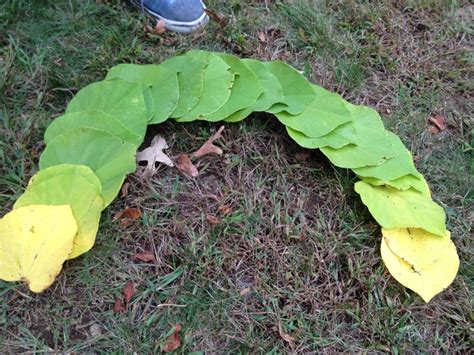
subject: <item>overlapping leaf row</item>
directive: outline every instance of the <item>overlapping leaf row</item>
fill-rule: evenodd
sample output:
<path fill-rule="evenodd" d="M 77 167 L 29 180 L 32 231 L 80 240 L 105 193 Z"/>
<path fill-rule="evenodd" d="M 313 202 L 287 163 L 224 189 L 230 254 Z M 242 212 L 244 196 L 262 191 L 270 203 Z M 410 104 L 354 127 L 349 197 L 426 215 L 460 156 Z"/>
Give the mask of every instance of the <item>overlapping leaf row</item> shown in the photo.
<path fill-rule="evenodd" d="M 122 64 L 112 68 L 104 81 L 91 84 L 79 91 L 67 107 L 66 114 L 55 119 L 45 133 L 46 148 L 40 159 L 40 171 L 31 180 L 25 193 L 15 204 L 15 208 L 29 204 L 71 205 L 79 227 L 69 259 L 88 251 L 94 244 L 100 213 L 117 195 L 126 175 L 135 170 L 135 154 L 144 137 L 147 124 L 157 124 L 171 118 L 179 122 L 188 122 L 196 120 L 238 122 L 253 112 L 266 112 L 274 114 L 286 127 L 289 135 L 302 147 L 321 150 L 333 164 L 339 167 L 352 169 L 361 180 L 355 184 L 355 189 L 377 222 L 384 228 L 383 255 L 385 261 L 391 258 L 401 265 L 386 262 L 391 273 L 402 283 L 415 290 L 427 301 L 451 282 L 456 272 L 450 274 L 442 285 L 429 285 L 430 291 L 424 294 L 405 279 L 413 276 L 413 263 L 404 257 L 404 249 L 393 250 L 385 236 L 392 235 L 391 230 L 399 230 L 402 235 L 422 233 L 426 241 L 440 239 L 450 244 L 443 209 L 432 200 L 426 182 L 414 166 L 411 155 L 397 136 L 385 130 L 378 113 L 367 107 L 350 104 L 338 95 L 310 83 L 295 69 L 281 61 L 263 62 L 252 59 L 240 59 L 229 54 L 200 51 L 190 51 L 183 55 L 172 58 L 158 65 L 144 65 Z M 437 265 L 437 253 L 423 267 Z M 457 256 L 449 255 L 450 262 L 455 264 Z M 423 282 L 433 276 L 423 275 Z"/>

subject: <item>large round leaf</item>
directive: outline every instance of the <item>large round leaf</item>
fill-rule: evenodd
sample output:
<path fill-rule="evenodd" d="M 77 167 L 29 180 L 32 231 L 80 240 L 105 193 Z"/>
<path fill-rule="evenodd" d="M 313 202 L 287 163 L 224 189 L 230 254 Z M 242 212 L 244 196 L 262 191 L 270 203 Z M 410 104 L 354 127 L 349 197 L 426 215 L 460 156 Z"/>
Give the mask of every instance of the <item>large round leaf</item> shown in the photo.
<path fill-rule="evenodd" d="M 177 74 L 179 90 L 179 97 L 177 105 L 171 116 L 171 117 L 176 118 L 181 117 L 193 109 L 198 103 L 202 94 L 205 69 L 209 63 L 209 58 L 204 59 L 200 58 L 189 58 L 191 57 L 181 56 L 171 58 L 160 64 L 162 66 Z"/>
<path fill-rule="evenodd" d="M 59 273 L 65 260 L 71 252 L 74 237 L 77 231 L 77 225 L 70 206 L 66 205 L 60 206 L 32 205 L 12 210 L 0 220 L 0 279 L 7 281 L 25 281 L 32 292 L 40 293 L 52 284 Z"/>
<path fill-rule="evenodd" d="M 150 94 L 154 106 L 154 111 L 148 122 L 150 124 L 157 124 L 167 120 L 175 109 L 177 105 L 179 97 L 179 92 L 178 81 L 176 72 L 168 69 L 161 65 L 146 65 L 124 64 L 119 64 L 109 70 L 106 79 L 112 79 L 116 78 L 132 82 L 137 82 L 148 88 L 148 91 L 143 91 Z"/>
<path fill-rule="evenodd" d="M 292 115 L 284 111 L 275 114 L 279 121 L 286 126 L 294 130 L 301 132 L 308 137 L 323 137 L 342 125 L 349 122 L 353 119 L 350 112 L 345 104 L 343 99 L 337 94 L 329 92 L 321 88 L 315 88 L 316 94 L 312 102 L 308 104 L 300 114 L 296 115 Z"/>
<path fill-rule="evenodd" d="M 246 64 L 246 62 L 233 55 L 222 53 L 215 53 L 230 66 L 235 76 L 234 82 L 230 96 L 228 100 L 220 109 L 206 117 L 206 121 L 218 121 L 226 118 L 238 111 L 254 105 L 257 100 L 264 93 L 264 88 L 254 72 Z"/>
<path fill-rule="evenodd" d="M 67 164 L 84 165 L 92 169 L 102 183 L 102 192 L 101 196 L 104 202 L 104 208 L 109 205 L 118 193 L 125 178 L 126 174 L 135 171 L 136 166 L 135 162 L 136 146 L 117 137 L 98 130 L 88 129 L 77 129 L 69 131 L 62 135 L 58 136 L 50 141 L 40 158 L 40 170 L 45 169 L 51 166 L 62 164 Z"/>
<path fill-rule="evenodd" d="M 320 149 L 329 159 L 334 165 L 343 168 L 357 168 L 367 166 L 375 166 L 381 164 L 401 153 L 393 147 L 393 143 L 398 137 L 387 131 L 375 130 L 366 130 L 366 136 L 360 137 L 358 132 L 356 144 L 345 145 L 339 149 L 335 149 L 328 146 L 322 147 Z"/>
<path fill-rule="evenodd" d="M 395 188 L 399 190 L 407 190 L 412 188 L 430 197 L 431 195 L 428 185 L 423 176 L 419 175 L 416 177 L 412 175 L 406 175 L 399 178 L 392 180 L 386 180 L 370 177 L 365 177 L 359 176 L 361 180 L 370 184 L 373 186 L 389 186 Z"/>
<path fill-rule="evenodd" d="M 360 196 L 363 202 L 368 208 L 370 212 L 379 225 L 386 229 L 417 228 L 423 229 L 428 232 L 443 237 L 446 235 L 445 216 L 444 209 L 430 199 L 430 197 L 413 189 L 401 191 L 397 189 L 387 186 L 376 187 L 362 181 L 355 183 L 355 190 Z"/>
<path fill-rule="evenodd" d="M 179 98 L 179 91 L 178 78 L 176 72 L 168 71 L 167 73 L 163 73 L 161 79 L 150 88 L 156 106 L 154 115 L 148 124 L 157 124 L 166 121 L 171 115 L 177 107 Z"/>
<path fill-rule="evenodd" d="M 78 227 L 77 233 L 73 242 L 73 247 L 68 259 L 74 258 L 90 250 L 94 244 L 98 228 L 101 212 L 103 208 L 103 202 L 101 196 L 101 185 L 100 181 L 90 168 L 80 165 L 61 164 L 53 166 L 38 172 L 30 181 L 26 190 L 15 203 L 14 209 L 30 205 L 52 205 L 56 206 L 65 205 L 70 205 Z"/>
<path fill-rule="evenodd" d="M 287 131 L 290 137 L 294 140 L 301 146 L 307 148 L 314 149 L 324 147 L 330 147 L 335 149 L 339 149 L 347 145 L 352 144 L 356 144 L 357 140 L 356 132 L 353 123 L 349 122 L 328 134 L 322 137 L 311 138 L 306 136 L 300 132 L 287 127 Z"/>
<path fill-rule="evenodd" d="M 150 87 L 160 82 L 163 77 L 167 75 L 170 71 L 162 66 L 153 64 L 144 65 L 130 64 L 120 64 L 110 68 L 106 76 L 106 80 L 113 79 L 120 79 L 126 81 L 133 82 L 137 82 L 145 86 Z"/>
<path fill-rule="evenodd" d="M 368 166 L 352 169 L 357 175 L 365 177 L 381 179 L 386 181 L 398 179 L 406 175 L 410 175 L 414 177 L 420 176 L 419 172 L 416 169 L 413 162 L 411 153 L 407 150 L 399 138 L 395 136 L 392 140 L 394 149 L 399 153 L 394 157 L 387 160 L 382 164 L 377 166 Z"/>
<path fill-rule="evenodd" d="M 377 166 L 398 155 L 404 153 L 399 148 L 398 144 L 399 138 L 391 132 L 385 131 L 383 124 L 377 112 L 367 107 L 358 106 L 347 104 L 347 107 L 351 113 L 352 120 L 351 122 L 356 131 L 354 144 L 346 145 L 338 149 L 331 148 L 330 146 L 324 146 L 319 149 L 327 156 L 334 165 L 343 168 L 358 168 L 366 166 Z M 338 134 L 338 129 L 345 130 L 345 125 L 337 128 L 329 134 Z"/>
<path fill-rule="evenodd" d="M 431 234 L 421 229 L 412 229 L 408 228 L 396 229 L 387 229 L 383 228 L 382 233 L 386 243 L 392 252 L 413 266 L 414 271 L 420 271 L 425 268 L 436 262 L 449 246 L 451 234 L 448 230 L 443 237 Z"/>
<path fill-rule="evenodd" d="M 199 100 L 195 107 L 177 119 L 178 122 L 189 122 L 198 119 L 206 120 L 206 117 L 219 110 L 229 99 L 234 80 L 234 75 L 229 65 L 222 59 L 213 53 L 202 51 L 193 51 L 186 53 L 186 57 L 195 59 L 198 58 L 204 61 L 209 61 L 204 73 L 203 86 L 201 95 Z"/>
<path fill-rule="evenodd" d="M 65 113 L 71 113 L 89 110 L 97 110 L 105 112 L 113 116 L 120 121 L 131 131 L 143 140 L 146 131 L 147 123 L 147 109 L 141 84 L 115 79 L 113 80 L 102 81 L 91 84 L 80 90 L 74 98 L 70 101 Z"/>
<path fill-rule="evenodd" d="M 100 130 L 117 136 L 138 146 L 141 142 L 142 138 L 131 131 L 113 116 L 102 111 L 92 110 L 87 111 L 83 111 L 62 115 L 53 120 L 46 130 L 44 137 L 44 140 L 47 145 L 48 143 L 57 136 L 65 133 L 70 130 L 78 128 L 90 128 Z"/>
<path fill-rule="evenodd" d="M 246 118 L 253 112 L 259 112 L 267 110 L 276 103 L 283 102 L 284 100 L 282 87 L 276 78 L 264 65 L 261 61 L 253 59 L 242 59 L 241 61 L 243 62 L 254 72 L 263 88 L 263 91 L 254 104 L 235 112 L 224 120 L 227 122 L 238 122 Z"/>
<path fill-rule="evenodd" d="M 382 237 L 381 246 L 381 255 L 384 262 L 391 275 L 399 282 L 406 287 L 410 288 L 421 296 L 425 302 L 429 302 L 435 295 L 441 292 L 451 284 L 457 273 L 459 266 L 459 259 L 454 245 L 448 237 L 443 251 L 434 262 L 424 268 L 418 270 L 414 268 L 414 265 L 404 260 L 403 256 L 399 256 L 394 253 L 387 244 L 386 239 Z M 417 250 L 421 253 L 426 252 L 426 250 Z"/>
<path fill-rule="evenodd" d="M 283 90 L 279 82 L 274 74 L 272 74 L 262 62 L 254 59 L 244 59 L 243 62 L 253 70 L 264 89 L 263 93 L 259 96 L 257 101 L 251 106 L 252 111 L 259 112 L 264 111 L 268 109 L 276 103 L 284 102 Z"/>
<path fill-rule="evenodd" d="M 285 111 L 293 115 L 300 114 L 309 103 L 314 99 L 315 93 L 311 85 L 304 76 L 303 76 L 295 69 L 286 63 L 279 61 L 263 62 L 268 71 L 270 71 L 277 79 L 283 91 L 283 101 L 272 106 L 268 109 L 266 111 L 270 113 L 277 113 L 283 111 Z"/>

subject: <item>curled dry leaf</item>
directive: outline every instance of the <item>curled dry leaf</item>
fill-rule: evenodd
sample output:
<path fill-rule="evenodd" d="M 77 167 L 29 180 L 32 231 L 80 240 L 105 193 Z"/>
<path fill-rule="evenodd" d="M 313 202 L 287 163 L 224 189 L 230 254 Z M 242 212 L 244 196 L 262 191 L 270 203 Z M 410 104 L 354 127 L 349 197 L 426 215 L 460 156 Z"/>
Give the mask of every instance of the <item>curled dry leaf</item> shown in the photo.
<path fill-rule="evenodd" d="M 114 304 L 113 311 L 116 313 L 122 313 L 126 311 L 128 307 L 130 301 L 136 293 L 136 289 L 134 284 L 132 281 L 128 281 L 122 290 L 123 297 L 123 301 L 122 299 L 116 299 Z"/>
<path fill-rule="evenodd" d="M 180 338 L 179 333 L 181 329 L 181 325 L 180 324 L 176 324 L 174 328 L 175 328 L 175 330 L 171 336 L 166 340 L 166 342 L 163 347 L 163 351 L 166 352 L 171 352 L 179 348 L 181 344 L 180 343 Z"/>
<path fill-rule="evenodd" d="M 136 293 L 136 289 L 134 284 L 132 281 L 128 281 L 124 287 L 122 291 L 124 298 L 124 304 L 127 309 L 128 306 L 130 301 Z"/>
<path fill-rule="evenodd" d="M 189 156 L 185 154 L 182 154 L 178 156 L 177 161 L 177 166 L 179 170 L 185 174 L 193 177 L 197 177 L 199 175 L 199 171 L 197 169 L 193 164 Z"/>
<path fill-rule="evenodd" d="M 165 26 L 166 22 L 163 20 L 159 20 L 154 27 L 151 26 L 147 24 L 144 29 L 145 32 L 150 34 L 159 35 L 164 34 L 162 33 L 166 32 L 166 28 Z"/>
<path fill-rule="evenodd" d="M 156 263 L 156 259 L 154 255 L 149 252 L 145 252 L 141 253 L 137 253 L 133 255 L 133 259 L 136 260 L 142 261 L 143 262 L 147 262 Z"/>
<path fill-rule="evenodd" d="M 278 328 L 279 333 L 282 339 L 286 342 L 291 346 L 292 346 L 295 339 L 287 333 L 285 333 L 282 327 L 281 323 L 279 323 Z"/>
<path fill-rule="evenodd" d="M 168 147 L 166 140 L 159 135 L 158 135 L 153 138 L 150 146 L 137 154 L 137 162 L 147 162 L 146 170 L 153 172 L 156 170 L 155 165 L 156 162 L 160 162 L 165 164 L 171 167 L 174 165 L 170 158 L 163 152 L 163 149 L 167 149 Z"/>
<path fill-rule="evenodd" d="M 226 204 L 225 204 L 218 206 L 218 211 L 224 215 L 226 215 L 230 213 L 231 213 L 232 209 L 230 205 Z"/>
<path fill-rule="evenodd" d="M 219 155 L 223 153 L 222 149 L 221 148 L 214 145 L 213 142 L 218 139 L 221 138 L 222 133 L 225 127 L 221 126 L 217 132 L 213 135 L 195 152 L 190 155 L 194 157 L 198 158 L 208 154 L 217 154 Z"/>
<path fill-rule="evenodd" d="M 113 309 L 113 312 L 118 313 L 122 313 L 126 311 L 125 307 L 122 300 L 120 299 L 116 299 Z"/>
<path fill-rule="evenodd" d="M 258 37 L 261 42 L 265 43 L 267 40 L 265 33 L 262 31 L 258 31 L 257 33 Z"/>
<path fill-rule="evenodd" d="M 116 213 L 115 215 L 115 219 L 120 221 L 120 225 L 123 227 L 126 227 L 132 224 L 134 220 L 136 220 L 141 217 L 141 212 L 139 209 L 135 208 L 127 208 L 124 210 Z"/>
<path fill-rule="evenodd" d="M 443 116 L 439 115 L 437 115 L 429 118 L 429 122 L 437 128 L 437 130 L 442 131 L 446 130 L 448 128 L 447 124 L 446 124 Z M 432 130 L 429 131 L 433 134 L 433 130 Z M 434 132 L 434 133 L 438 133 L 436 132 Z"/>
<path fill-rule="evenodd" d="M 211 215 L 207 214 L 209 215 L 206 215 L 206 219 L 210 224 L 214 225 L 218 225 L 221 221 L 218 217 Z"/>

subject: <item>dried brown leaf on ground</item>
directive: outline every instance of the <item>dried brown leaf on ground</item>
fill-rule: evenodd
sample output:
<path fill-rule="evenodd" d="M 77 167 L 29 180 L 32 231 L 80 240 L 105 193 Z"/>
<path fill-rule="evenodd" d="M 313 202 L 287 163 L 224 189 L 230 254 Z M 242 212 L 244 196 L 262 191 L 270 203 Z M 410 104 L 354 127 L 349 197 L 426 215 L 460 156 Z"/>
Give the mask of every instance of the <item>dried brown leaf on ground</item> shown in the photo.
<path fill-rule="evenodd" d="M 183 173 L 192 177 L 196 177 L 199 175 L 199 171 L 197 169 L 193 164 L 190 158 L 187 154 L 182 154 L 178 156 L 177 161 L 177 168 Z"/>
<path fill-rule="evenodd" d="M 127 309 L 131 300 L 136 293 L 136 289 L 134 284 L 132 281 L 128 281 L 124 287 L 122 291 L 124 298 L 124 304 Z"/>
<path fill-rule="evenodd" d="M 116 313 L 121 313 L 126 312 L 127 309 L 131 300 L 136 293 L 136 289 L 134 284 L 132 281 L 128 281 L 122 290 L 123 299 L 116 299 L 114 304 L 113 311 Z"/>
<path fill-rule="evenodd" d="M 137 154 L 137 159 L 138 163 L 143 162 L 147 162 L 146 170 L 155 173 L 156 169 L 155 165 L 157 161 L 165 164 L 171 167 L 175 166 L 174 165 L 170 158 L 162 151 L 168 148 L 167 142 L 164 138 L 158 135 L 153 138 L 150 146 Z"/>
<path fill-rule="evenodd" d="M 437 131 L 445 131 L 448 127 L 448 126 L 445 122 L 445 121 L 444 117 L 440 115 L 435 115 L 437 116 L 430 117 L 428 121 L 432 126 L 429 128 L 435 128 L 434 130 L 430 129 L 430 132 L 433 133 L 437 133 Z"/>
<path fill-rule="evenodd" d="M 217 225 L 221 223 L 221 222 L 220 218 L 216 217 L 217 216 L 209 215 L 210 214 L 206 215 L 206 220 L 212 225 Z"/>
<path fill-rule="evenodd" d="M 156 259 L 154 255 L 152 253 L 148 252 L 141 252 L 143 253 L 138 253 L 134 254 L 132 258 L 135 260 L 138 260 L 147 263 L 147 262 L 156 263 Z"/>
<path fill-rule="evenodd" d="M 120 299 L 116 299 L 115 302 L 113 309 L 113 312 L 118 313 L 122 313 L 126 311 L 125 307 L 122 300 Z"/>
<path fill-rule="evenodd" d="M 282 339 L 286 342 L 292 347 L 295 340 L 295 339 L 287 333 L 285 333 L 282 327 L 281 323 L 279 323 L 278 328 L 279 333 Z"/>
<path fill-rule="evenodd" d="M 267 39 L 265 33 L 262 31 L 258 31 L 257 34 L 259 40 L 263 43 L 267 42 Z"/>
<path fill-rule="evenodd" d="M 217 154 L 219 155 L 223 153 L 222 149 L 219 147 L 214 145 L 213 142 L 218 139 L 222 137 L 222 133 L 225 127 L 221 126 L 217 132 L 213 135 L 195 152 L 190 155 L 194 157 L 198 158 L 208 154 Z"/>
<path fill-rule="evenodd" d="M 166 342 L 163 347 L 163 351 L 166 352 L 171 352 L 179 348 L 181 344 L 179 333 L 181 329 L 181 325 L 180 324 L 176 324 L 174 328 L 175 328 L 175 330 L 171 336 L 166 340 Z"/>
<path fill-rule="evenodd" d="M 115 220 L 119 220 L 122 227 L 126 227 L 132 224 L 134 220 L 136 220 L 141 217 L 141 212 L 139 209 L 135 208 L 131 208 L 127 207 L 122 211 L 117 212 L 114 217 Z"/>
<path fill-rule="evenodd" d="M 218 207 L 218 210 L 221 214 L 226 215 L 232 212 L 232 207 L 228 204 L 223 204 Z"/>
<path fill-rule="evenodd" d="M 167 31 L 165 26 L 166 22 L 163 20 L 159 20 L 154 27 L 150 25 L 145 25 L 144 31 L 149 34 L 158 35 L 160 35 Z"/>

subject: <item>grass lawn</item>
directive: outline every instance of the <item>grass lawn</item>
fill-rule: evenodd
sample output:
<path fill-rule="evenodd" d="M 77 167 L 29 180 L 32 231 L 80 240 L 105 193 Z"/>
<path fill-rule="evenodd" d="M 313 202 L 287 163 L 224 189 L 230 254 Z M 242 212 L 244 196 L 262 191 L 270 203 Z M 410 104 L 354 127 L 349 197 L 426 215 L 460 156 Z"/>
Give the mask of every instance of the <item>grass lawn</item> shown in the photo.
<path fill-rule="evenodd" d="M 325 1 L 207 1 L 208 7 L 224 19 L 225 25 L 212 21 L 204 32 L 186 36 L 170 33 L 159 36 L 145 34 L 146 18 L 126 1 L 5 0 L 0 5 L 0 216 L 8 212 L 37 168 L 44 130 L 55 116 L 60 115 L 75 92 L 87 84 L 102 79 L 110 67 L 121 62 L 156 63 L 192 48 L 214 50 L 263 59 L 281 59 L 297 67 L 312 81 L 344 96 L 350 102 L 372 106 L 380 112 L 388 128 L 399 135 L 413 154 L 417 167 L 429 182 L 434 198 L 447 212 L 448 224 L 461 259 L 460 271 L 453 285 L 426 305 L 419 296 L 399 285 L 385 269 L 379 253 L 380 230 L 352 188 L 356 178 L 350 171 L 334 168 L 319 152 L 302 150 L 288 138 L 282 126 L 268 115 L 255 115 L 240 124 L 228 125 L 220 142 L 225 155 L 205 157 L 199 167 L 202 173 L 196 180 L 163 165 L 151 179 L 137 174 L 127 177 L 128 192 L 104 211 L 96 247 L 82 257 L 68 262 L 54 285 L 41 295 L 32 294 L 21 284 L 0 282 L 0 353 L 35 352 L 153 353 L 162 350 L 177 324 L 181 324 L 179 353 L 206 353 L 367 352 L 467 352 L 473 345 L 473 279 L 471 226 L 474 220 L 472 180 L 473 55 L 474 7 L 469 0 L 379 1 L 349 0 Z M 172 156 L 197 149 L 219 126 L 205 123 L 179 124 L 170 122 L 149 128 L 147 143 L 158 132 L 168 140 Z M 125 313 L 114 313 L 114 304 L 126 283 L 132 281 L 138 290 Z M 142 217 L 125 228 L 113 216 L 127 206 L 141 209 Z M 427 121 L 438 114 L 444 118 L 449 129 L 435 133 Z M 156 264 L 134 261 L 134 254 L 147 251 L 155 256 Z"/>

